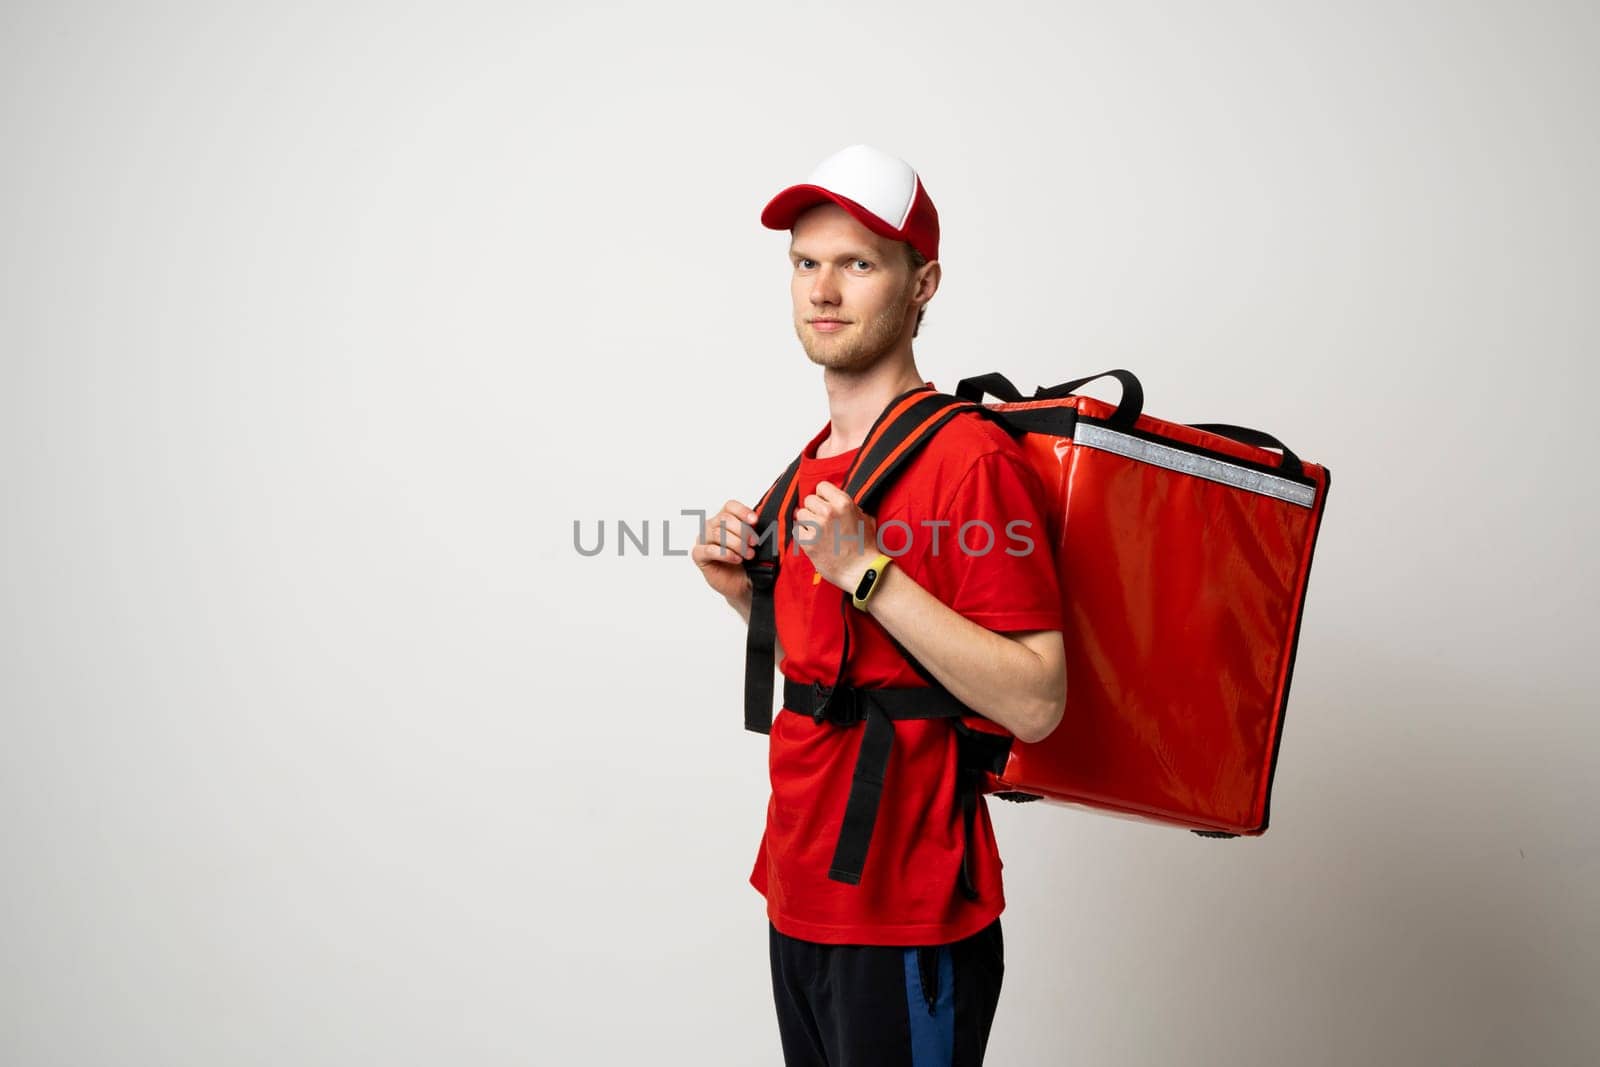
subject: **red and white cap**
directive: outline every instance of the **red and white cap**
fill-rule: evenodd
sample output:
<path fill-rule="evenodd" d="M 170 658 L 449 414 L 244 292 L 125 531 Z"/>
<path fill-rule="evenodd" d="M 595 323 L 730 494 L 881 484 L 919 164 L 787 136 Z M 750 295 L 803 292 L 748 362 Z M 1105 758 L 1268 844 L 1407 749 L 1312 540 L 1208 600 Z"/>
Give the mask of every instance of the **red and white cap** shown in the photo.
<path fill-rule="evenodd" d="M 763 225 L 772 229 L 789 229 L 802 211 L 826 201 L 838 204 L 866 227 L 881 236 L 907 242 L 929 261 L 937 259 L 939 235 L 938 213 L 914 169 L 904 161 L 869 145 L 853 145 L 833 154 L 818 164 L 806 181 L 782 190 L 766 205 L 760 217 Z"/>

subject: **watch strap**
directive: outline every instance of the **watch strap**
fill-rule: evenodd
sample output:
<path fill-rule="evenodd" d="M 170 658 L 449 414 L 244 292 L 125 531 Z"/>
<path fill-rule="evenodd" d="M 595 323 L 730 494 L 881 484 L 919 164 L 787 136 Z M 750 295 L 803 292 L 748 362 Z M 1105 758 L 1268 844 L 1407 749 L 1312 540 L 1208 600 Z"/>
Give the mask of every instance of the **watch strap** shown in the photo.
<path fill-rule="evenodd" d="M 888 566 L 894 562 L 893 557 L 881 552 L 875 557 L 857 588 L 852 594 L 852 603 L 858 609 L 864 609 L 881 582 L 884 573 Z"/>

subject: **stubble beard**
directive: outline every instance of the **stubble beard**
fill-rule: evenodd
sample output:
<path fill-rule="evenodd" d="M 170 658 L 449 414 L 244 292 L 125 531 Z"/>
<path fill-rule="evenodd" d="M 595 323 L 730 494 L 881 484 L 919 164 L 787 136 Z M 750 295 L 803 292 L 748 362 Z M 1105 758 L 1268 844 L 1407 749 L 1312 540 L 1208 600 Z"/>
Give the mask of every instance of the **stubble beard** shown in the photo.
<path fill-rule="evenodd" d="M 912 308 L 905 302 L 897 302 L 864 323 L 853 323 L 842 332 L 855 334 L 853 338 L 816 332 L 803 318 L 795 322 L 796 332 L 809 359 L 815 364 L 835 370 L 863 370 L 873 365 L 897 344 Z"/>

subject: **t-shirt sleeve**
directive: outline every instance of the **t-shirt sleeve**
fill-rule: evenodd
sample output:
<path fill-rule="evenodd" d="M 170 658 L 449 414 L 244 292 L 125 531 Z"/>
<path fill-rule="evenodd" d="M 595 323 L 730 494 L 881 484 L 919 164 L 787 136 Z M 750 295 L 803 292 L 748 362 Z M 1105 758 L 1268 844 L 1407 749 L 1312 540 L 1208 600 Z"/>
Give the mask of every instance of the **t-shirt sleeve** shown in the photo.
<path fill-rule="evenodd" d="M 1002 451 L 982 454 L 959 480 L 948 508 L 936 518 L 950 521 L 942 530 L 937 549 L 927 560 L 934 592 L 955 611 L 987 629 L 998 631 L 1063 630 L 1061 597 L 1051 536 L 1044 512 L 1044 492 L 1037 475 L 1022 458 Z"/>

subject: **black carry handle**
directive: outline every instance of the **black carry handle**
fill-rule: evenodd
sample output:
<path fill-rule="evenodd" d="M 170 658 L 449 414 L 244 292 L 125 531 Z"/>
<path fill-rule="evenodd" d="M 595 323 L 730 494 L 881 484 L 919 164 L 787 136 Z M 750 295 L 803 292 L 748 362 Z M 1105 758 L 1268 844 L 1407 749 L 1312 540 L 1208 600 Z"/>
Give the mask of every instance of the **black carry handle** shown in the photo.
<path fill-rule="evenodd" d="M 959 398 L 974 403 L 981 403 L 983 397 L 986 392 L 1003 402 L 1020 402 L 1024 399 L 1018 389 L 1002 374 L 994 372 L 963 379 L 958 384 L 955 395 Z"/>
<path fill-rule="evenodd" d="M 1141 383 L 1133 373 L 1125 369 L 1113 369 L 1050 387 L 1040 387 L 1036 389 L 1033 399 L 1050 399 L 1068 396 L 1082 386 L 1099 378 L 1109 376 L 1116 377 L 1123 387 L 1122 400 L 1109 421 L 1113 425 L 1123 428 L 1132 428 L 1142 411 L 1144 396 Z"/>
<path fill-rule="evenodd" d="M 1283 457 L 1281 466 L 1285 474 L 1297 478 L 1304 478 L 1304 469 L 1301 460 L 1285 445 L 1275 437 L 1262 431 L 1230 424 L 1201 423 L 1189 425 L 1193 428 L 1218 434 L 1243 443 L 1265 448 L 1276 448 L 1281 450 Z"/>

